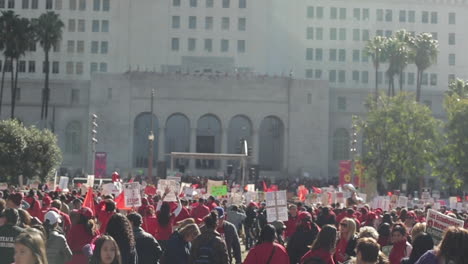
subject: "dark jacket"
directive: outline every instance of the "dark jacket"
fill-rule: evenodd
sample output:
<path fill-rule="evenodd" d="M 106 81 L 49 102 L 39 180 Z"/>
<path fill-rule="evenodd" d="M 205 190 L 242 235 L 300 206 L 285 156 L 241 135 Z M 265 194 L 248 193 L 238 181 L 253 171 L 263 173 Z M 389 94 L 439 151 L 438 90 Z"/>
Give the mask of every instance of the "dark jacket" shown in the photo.
<path fill-rule="evenodd" d="M 355 235 L 349 240 L 346 249 L 346 254 L 351 257 L 355 257 L 356 255 L 355 249 L 357 244 L 357 236 Z"/>
<path fill-rule="evenodd" d="M 23 232 L 25 230 L 19 227 L 10 224 L 6 224 L 0 227 L 0 264 L 10 264 L 14 262 L 14 243 L 17 236 Z"/>
<path fill-rule="evenodd" d="M 72 256 L 72 252 L 63 234 L 60 233 L 56 230 L 51 230 L 48 237 L 47 242 L 47 247 L 46 249 L 48 264 L 61 264 L 65 263 L 70 260 Z"/>
<path fill-rule="evenodd" d="M 136 249 L 138 256 L 138 264 L 154 264 L 159 263 L 159 260 L 162 254 L 162 250 L 157 240 L 150 234 L 146 232 L 140 227 L 133 229 L 136 245 Z"/>
<path fill-rule="evenodd" d="M 319 231 L 317 225 L 312 224 L 311 229 L 307 230 L 302 227 L 298 227 L 295 233 L 294 232 L 287 244 L 287 252 L 289 256 L 291 264 L 295 264 L 300 262 L 301 258 L 309 251 L 309 247 L 313 242 L 317 236 Z"/>
<path fill-rule="evenodd" d="M 179 232 L 175 231 L 171 236 L 168 241 L 166 250 L 165 250 L 163 259 L 166 260 L 165 263 L 178 264 L 188 264 L 190 259 L 190 252 L 191 244 L 185 241 L 183 237 Z"/>
<path fill-rule="evenodd" d="M 228 260 L 228 255 L 225 243 L 218 232 L 211 230 L 205 229 L 204 232 L 193 241 L 191 249 L 190 259 L 189 263 L 193 263 L 200 255 L 199 251 L 202 246 L 207 246 L 211 241 L 211 246 L 213 249 L 213 260 L 214 260 L 212 264 L 225 264 L 229 263 Z"/>
<path fill-rule="evenodd" d="M 236 263 L 242 263 L 241 254 L 240 244 L 238 235 L 236 227 L 231 223 L 225 220 L 223 223 L 225 241 L 228 253 L 230 262 L 232 262 L 233 257 L 236 261 Z"/>

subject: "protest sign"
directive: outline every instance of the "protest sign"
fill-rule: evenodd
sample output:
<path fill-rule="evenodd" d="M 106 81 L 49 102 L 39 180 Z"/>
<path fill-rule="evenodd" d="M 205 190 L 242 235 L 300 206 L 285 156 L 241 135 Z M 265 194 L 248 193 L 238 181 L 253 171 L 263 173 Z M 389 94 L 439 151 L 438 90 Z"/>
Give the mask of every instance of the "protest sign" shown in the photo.
<path fill-rule="evenodd" d="M 207 194 L 211 194 L 211 190 L 213 186 L 220 186 L 224 185 L 224 182 L 222 181 L 218 181 L 208 180 L 207 185 Z"/>
<path fill-rule="evenodd" d="M 424 201 L 428 201 L 431 197 L 430 198 L 430 193 L 427 191 L 425 191 L 421 193 L 421 199 Z"/>
<path fill-rule="evenodd" d="M 148 195 L 155 195 L 157 191 L 156 187 L 151 185 L 152 186 L 148 185 L 144 188 L 144 193 Z"/>
<path fill-rule="evenodd" d="M 433 206 L 434 210 L 440 210 L 441 206 L 440 202 L 435 202 Z"/>
<path fill-rule="evenodd" d="M 186 187 L 188 186 L 184 187 L 183 191 L 185 198 L 190 199 L 192 199 L 194 195 L 195 190 L 191 187 Z"/>
<path fill-rule="evenodd" d="M 61 190 L 65 190 L 68 189 L 68 185 L 69 179 L 68 177 L 61 176 L 60 179 L 59 183 L 59 187 Z"/>
<path fill-rule="evenodd" d="M 158 183 L 158 190 L 161 194 L 161 195 L 165 192 L 166 188 L 169 188 L 170 191 L 166 195 L 163 201 L 172 202 L 173 202 L 177 201 L 176 194 L 174 193 L 179 193 L 180 189 L 180 184 L 177 182 L 173 180 L 159 180 Z"/>
<path fill-rule="evenodd" d="M 221 185 L 223 186 L 213 186 L 211 190 L 211 195 L 215 197 L 218 197 L 227 195 L 227 186 L 225 185 Z"/>
<path fill-rule="evenodd" d="M 456 208 L 458 212 L 462 212 L 463 210 L 463 203 L 459 202 L 457 202 L 456 207 Z"/>
<path fill-rule="evenodd" d="M 184 193 L 185 196 L 184 190 L 188 187 L 191 187 L 192 184 L 190 183 L 183 182 L 181 183 L 180 184 L 179 194 Z"/>
<path fill-rule="evenodd" d="M 240 205 L 242 202 L 242 194 L 240 193 L 230 193 L 230 196 L 228 200 L 229 205 Z"/>
<path fill-rule="evenodd" d="M 8 188 L 8 184 L 6 183 L 0 183 L 0 190 L 7 190 Z"/>
<path fill-rule="evenodd" d="M 86 185 L 92 188 L 94 186 L 94 182 L 95 176 L 93 175 L 88 175 L 87 177 L 87 181 Z"/>
<path fill-rule="evenodd" d="M 444 232 L 447 228 L 451 226 L 460 227 L 464 227 L 464 222 L 461 220 L 447 216 L 432 209 L 429 209 L 426 220 L 427 222 L 426 232 L 431 235 L 435 243 L 436 244 L 440 242 L 442 238 Z"/>
<path fill-rule="evenodd" d="M 124 187 L 125 207 L 138 207 L 142 205 L 141 202 L 140 184 L 137 182 L 133 182 L 131 183 L 126 183 L 125 182 Z"/>
<path fill-rule="evenodd" d="M 407 208 L 408 206 L 408 198 L 404 196 L 399 196 L 398 205 L 398 207 L 403 207 Z"/>
<path fill-rule="evenodd" d="M 397 207 L 398 203 L 399 196 L 396 195 L 392 195 L 390 199 L 390 209 L 395 209 Z"/>
<path fill-rule="evenodd" d="M 282 190 L 284 191 L 280 191 L 270 192 L 266 193 L 266 200 L 267 220 L 268 222 L 272 222 L 277 220 L 280 221 L 288 221 L 287 200 L 286 195 L 286 191 Z"/>
<path fill-rule="evenodd" d="M 173 180 L 180 183 L 181 181 L 181 177 L 179 176 L 168 176 L 167 175 L 166 180 Z"/>
<path fill-rule="evenodd" d="M 102 185 L 102 194 L 105 195 L 109 195 L 113 194 L 116 198 L 122 191 L 122 187 L 120 182 L 115 182 L 113 183 L 109 183 Z"/>
<path fill-rule="evenodd" d="M 257 192 L 246 192 L 245 194 L 244 192 L 245 200 L 247 205 L 251 202 L 256 202 L 257 200 Z"/>
<path fill-rule="evenodd" d="M 246 189 L 247 192 L 255 192 L 255 184 L 247 184 Z"/>
<path fill-rule="evenodd" d="M 456 205 L 458 201 L 457 197 L 450 197 L 449 200 L 449 205 L 451 209 L 456 209 Z"/>

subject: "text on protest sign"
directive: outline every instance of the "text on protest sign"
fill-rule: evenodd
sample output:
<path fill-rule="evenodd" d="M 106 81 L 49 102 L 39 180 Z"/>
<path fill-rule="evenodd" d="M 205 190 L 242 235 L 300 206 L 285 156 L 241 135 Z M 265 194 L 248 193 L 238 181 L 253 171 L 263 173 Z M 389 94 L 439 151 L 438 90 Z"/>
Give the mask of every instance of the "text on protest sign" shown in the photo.
<path fill-rule="evenodd" d="M 435 243 L 437 243 L 441 241 L 444 232 L 448 227 L 452 226 L 459 227 L 463 227 L 464 223 L 462 220 L 456 219 L 438 212 L 429 208 L 426 221 L 427 223 L 426 232 L 431 235 Z"/>
<path fill-rule="evenodd" d="M 125 207 L 137 207 L 141 206 L 141 201 L 140 184 L 137 182 L 131 182 L 133 183 L 128 183 L 124 184 Z"/>
<path fill-rule="evenodd" d="M 287 200 L 286 192 L 284 189 L 283 191 L 267 192 L 265 195 L 266 200 L 267 220 L 269 222 L 273 222 L 277 220 L 280 221 L 288 221 Z"/>
<path fill-rule="evenodd" d="M 180 184 L 177 182 L 173 180 L 159 180 L 158 183 L 158 190 L 161 194 L 161 195 L 165 192 L 166 188 L 169 188 L 170 191 L 166 195 L 163 201 L 169 202 L 173 202 L 177 201 L 177 199 L 175 193 L 175 192 L 179 193 L 180 188 Z"/>
<path fill-rule="evenodd" d="M 113 183 L 109 183 L 102 185 L 102 194 L 104 195 L 108 195 L 113 194 L 116 198 L 122 191 L 122 186 L 120 182 L 115 182 Z"/>
<path fill-rule="evenodd" d="M 61 176 L 60 179 L 59 184 L 59 188 L 62 190 L 66 190 L 68 187 L 69 178 L 67 177 Z"/>
<path fill-rule="evenodd" d="M 225 185 L 221 185 L 223 186 L 213 186 L 211 190 L 211 195 L 216 197 L 223 196 L 227 195 L 227 186 Z"/>

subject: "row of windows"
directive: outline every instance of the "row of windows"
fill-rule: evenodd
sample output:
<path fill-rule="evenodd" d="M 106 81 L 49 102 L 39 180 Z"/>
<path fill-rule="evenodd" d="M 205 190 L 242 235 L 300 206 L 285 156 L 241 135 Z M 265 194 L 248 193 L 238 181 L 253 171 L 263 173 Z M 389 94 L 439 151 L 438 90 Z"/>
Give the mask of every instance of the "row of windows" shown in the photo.
<path fill-rule="evenodd" d="M 197 47 L 197 39 L 193 38 L 188 38 L 187 43 L 187 50 L 190 51 L 196 51 Z M 172 38 L 171 41 L 171 50 L 174 51 L 179 51 L 181 48 L 181 42 L 179 38 Z M 220 42 L 220 51 L 223 52 L 229 52 L 230 46 L 230 41 L 226 39 L 221 39 Z M 204 51 L 211 52 L 213 51 L 213 39 L 204 39 L 203 46 Z M 246 52 L 246 41 L 244 40 L 237 40 L 237 52 L 242 53 Z"/>
<path fill-rule="evenodd" d="M 68 32 L 85 32 L 86 30 L 86 21 L 83 19 L 76 19 L 78 20 L 73 19 L 69 19 L 68 22 Z M 109 32 L 109 20 L 92 20 L 92 32 Z"/>
<path fill-rule="evenodd" d="M 109 49 L 109 45 L 108 41 L 100 41 L 102 42 L 96 41 L 91 41 L 90 48 L 90 52 L 93 54 L 99 54 L 97 53 L 103 54 L 107 54 Z M 80 53 L 84 53 L 85 51 L 85 41 L 81 40 L 76 41 L 74 40 L 68 40 L 67 43 L 67 52 L 69 53 L 73 53 L 75 52 Z"/>
<path fill-rule="evenodd" d="M 310 40 L 323 40 L 324 29 L 321 27 L 307 27 L 306 30 L 306 38 Z M 329 31 L 329 39 L 332 40 L 346 40 L 347 38 L 347 29 L 345 28 L 330 28 Z M 368 41 L 370 38 L 370 31 L 366 29 L 360 30 L 362 29 L 353 29 L 353 38 L 352 36 L 353 41 Z"/>
<path fill-rule="evenodd" d="M 18 65 L 20 73 L 36 73 L 36 61 L 30 61 L 20 60 Z M 66 74 L 72 74 L 74 73 L 79 74 L 83 74 L 83 62 L 66 62 Z M 51 67 L 51 74 L 60 74 L 60 62 L 56 61 L 52 61 L 48 63 L 50 63 Z M 5 72 L 11 72 L 11 64 L 9 63 L 3 64 L 0 59 L 0 71 L 2 71 L 2 67 L 5 66 Z M 90 72 L 98 72 L 98 63 L 92 62 L 90 65 Z M 99 72 L 107 72 L 107 63 L 101 62 L 99 65 Z M 42 69 L 43 74 L 48 70 L 45 62 L 43 62 Z"/>
<path fill-rule="evenodd" d="M 110 0 L 93 0 L 93 11 L 109 11 L 110 9 Z M 86 0 L 69 0 L 69 9 L 72 10 L 76 10 L 85 11 L 86 9 Z"/>
<path fill-rule="evenodd" d="M 394 18 L 393 17 L 393 9 L 376 9 L 376 21 L 383 22 L 392 22 Z M 320 6 L 308 6 L 306 12 L 307 18 L 311 18 L 324 19 L 324 7 Z M 370 8 L 353 8 L 353 19 L 359 21 L 366 21 L 370 19 Z M 399 10 L 399 22 L 416 23 L 416 11 L 412 10 Z M 438 24 L 438 12 L 421 11 L 421 23 L 427 24 L 429 23 L 434 24 Z M 347 20 L 347 9 L 345 8 L 330 7 L 330 19 L 335 20 L 339 19 L 342 20 Z M 456 13 L 450 12 L 448 15 L 448 24 L 456 24 Z"/>
<path fill-rule="evenodd" d="M 338 49 L 332 48 L 334 49 L 328 49 L 329 58 L 328 56 L 329 61 L 334 62 L 338 61 L 340 62 L 344 62 L 347 60 L 346 49 Z M 323 61 L 324 55 L 324 49 L 320 48 L 306 48 L 306 60 L 310 61 L 314 60 L 315 61 Z M 356 50 L 352 50 L 352 61 L 355 62 L 368 62 L 369 60 L 368 56 L 363 51 L 355 49 Z"/>
<path fill-rule="evenodd" d="M 214 19 L 212 16 L 209 16 L 205 17 L 205 24 L 204 28 L 207 30 L 213 30 Z M 228 17 L 222 17 L 221 20 L 221 29 L 224 30 L 230 30 L 230 18 Z M 188 28 L 191 29 L 196 29 L 197 27 L 197 17 L 195 16 L 189 16 L 188 19 Z M 181 28 L 181 17 L 179 16 L 172 16 L 172 28 L 177 29 Z M 246 18 L 238 18 L 237 25 L 237 29 L 240 31 L 245 31 L 246 29 Z"/>
<path fill-rule="evenodd" d="M 215 0 L 204 0 L 206 9 L 207 8 L 213 8 L 214 6 Z M 222 8 L 230 8 L 231 6 L 231 0 L 222 0 L 221 5 Z M 243 9 L 247 7 L 247 0 L 237 0 L 238 2 L 238 7 Z M 192 7 L 197 7 L 201 1 L 202 0 L 189 0 L 189 6 Z M 172 0 L 172 5 L 175 7 L 180 7 L 182 1 L 180 0 Z"/>
<path fill-rule="evenodd" d="M 97 0 L 93 0 L 93 11 L 100 11 L 102 8 L 102 11 L 110 11 L 110 0 Z M 69 10 L 75 10 L 79 9 L 81 11 L 86 11 L 86 0 L 69 0 Z M 46 10 L 52 10 L 55 5 L 55 10 L 61 10 L 63 4 L 62 0 L 44 0 L 44 6 Z M 21 0 L 21 9 L 38 9 L 40 4 L 38 2 L 42 0 Z M 0 8 L 4 8 L 15 9 L 15 0 L 0 0 Z"/>

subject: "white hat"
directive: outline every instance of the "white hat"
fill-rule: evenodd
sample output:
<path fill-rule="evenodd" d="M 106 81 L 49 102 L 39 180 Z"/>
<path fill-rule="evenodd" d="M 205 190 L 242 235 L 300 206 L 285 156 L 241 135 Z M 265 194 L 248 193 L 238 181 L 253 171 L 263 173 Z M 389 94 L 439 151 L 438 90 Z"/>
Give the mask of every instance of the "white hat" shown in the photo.
<path fill-rule="evenodd" d="M 48 220 L 51 225 L 52 225 L 58 222 L 59 223 L 63 222 L 62 221 L 60 215 L 54 211 L 50 211 L 46 213 L 44 217 L 44 221 Z"/>

